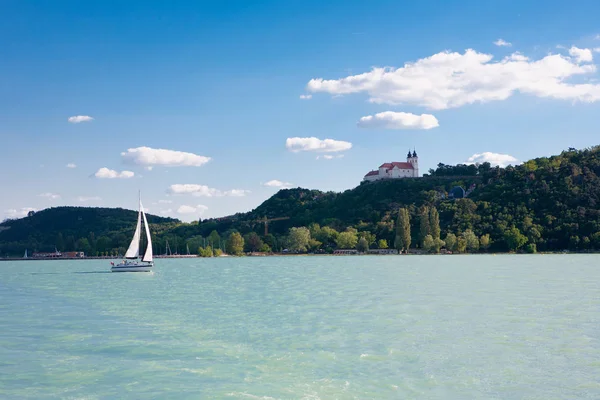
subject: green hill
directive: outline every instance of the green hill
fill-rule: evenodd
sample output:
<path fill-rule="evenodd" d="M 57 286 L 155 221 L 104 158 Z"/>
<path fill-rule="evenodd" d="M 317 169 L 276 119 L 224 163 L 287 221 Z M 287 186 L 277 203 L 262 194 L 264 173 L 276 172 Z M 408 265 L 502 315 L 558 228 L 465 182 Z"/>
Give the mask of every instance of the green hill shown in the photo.
<path fill-rule="evenodd" d="M 350 229 L 350 235 L 364 237 L 372 248 L 384 240 L 391 246 L 395 237 L 395 222 L 400 208 L 407 208 L 411 219 L 412 247 L 419 246 L 421 239 L 420 216 L 425 207 L 438 209 L 442 240 L 449 234 L 464 238 L 473 234 L 479 238 L 489 235 L 491 242 L 488 251 L 505 251 L 511 248 L 547 251 L 571 250 L 576 251 L 600 250 L 600 146 L 583 150 L 570 149 L 556 156 L 531 160 L 515 167 L 493 168 L 488 163 L 477 166 L 439 164 L 437 168 L 422 178 L 411 178 L 364 183 L 353 189 L 338 193 L 297 188 L 281 190 L 252 211 L 221 218 L 191 223 L 182 223 L 173 219 L 149 216 L 156 253 L 163 253 L 167 239 L 171 249 L 182 253 L 187 245 L 192 253 L 208 242 L 223 248 L 221 239 L 236 231 L 246 237 L 246 250 L 260 250 L 266 244 L 275 249 L 289 246 L 289 230 L 293 227 L 310 227 L 312 237 L 311 248 L 316 251 L 330 251 L 341 244 L 337 241 L 338 233 Z M 53 250 L 55 245 L 62 250 L 85 250 L 89 253 L 123 251 L 131 236 L 136 217 L 136 212 L 122 209 L 60 207 L 41 211 L 29 217 L 0 224 L 0 254 L 20 255 L 25 250 Z M 449 198 L 455 187 L 460 187 L 467 191 L 467 198 Z M 268 223 L 269 235 L 264 238 L 264 225 L 261 219 L 286 218 Z"/>
<path fill-rule="evenodd" d="M 38 251 L 54 251 L 55 247 L 60 251 L 82 250 L 89 254 L 98 251 L 102 252 L 114 249 L 121 249 L 129 243 L 134 230 L 137 217 L 137 211 L 115 208 L 63 207 L 56 207 L 43 210 L 24 218 L 13 220 L 8 220 L 0 224 L 0 252 L 1 256 L 10 255 L 22 255 L 27 248 L 29 252 Z M 177 220 L 150 215 L 146 215 L 149 223 L 155 232 L 161 232 L 172 228 L 181 222 Z"/>

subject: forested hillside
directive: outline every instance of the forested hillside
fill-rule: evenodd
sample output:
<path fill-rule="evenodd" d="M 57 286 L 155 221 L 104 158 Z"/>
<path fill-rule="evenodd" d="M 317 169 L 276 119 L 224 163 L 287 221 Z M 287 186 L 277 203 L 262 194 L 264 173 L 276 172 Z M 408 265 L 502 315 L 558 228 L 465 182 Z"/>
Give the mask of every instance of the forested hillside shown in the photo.
<path fill-rule="evenodd" d="M 0 224 L 0 255 L 22 255 L 27 248 L 29 252 L 38 251 L 54 251 L 55 247 L 60 251 L 70 251 L 75 250 L 84 251 L 88 254 L 98 252 L 104 252 L 128 246 L 134 231 L 137 218 L 137 211 L 114 208 L 62 207 L 56 207 L 33 213 L 27 217 L 14 220 L 8 220 Z M 155 232 L 159 233 L 171 229 L 181 222 L 177 220 L 150 215 L 146 215 L 149 223 Z"/>
<path fill-rule="evenodd" d="M 392 247 L 396 241 L 399 210 L 405 209 L 410 225 L 411 247 L 437 251 L 443 247 L 458 251 L 553 251 L 566 250 L 579 251 L 600 250 L 600 146 L 583 150 L 570 149 L 556 156 L 531 160 L 515 167 L 493 168 L 488 164 L 474 166 L 441 164 L 424 177 L 364 183 L 353 189 L 338 193 L 297 188 L 281 190 L 252 211 L 218 219 L 212 219 L 191 223 L 181 223 L 171 219 L 150 216 L 156 254 L 164 253 L 166 239 L 172 249 L 181 252 L 188 246 L 193 253 L 201 247 L 227 248 L 227 239 L 238 231 L 245 251 L 292 249 L 296 251 L 329 252 L 336 248 L 361 247 Z M 135 211 L 63 207 L 42 211 L 30 217 L 0 225 L 0 254 L 22 254 L 25 248 L 33 249 L 62 248 L 69 250 L 87 248 L 91 252 L 123 251 L 129 240 L 135 220 Z M 455 187 L 466 189 L 467 198 L 450 198 Z M 269 234 L 265 236 L 263 218 L 285 218 L 269 222 Z M 434 231 L 434 238 L 425 238 Z"/>

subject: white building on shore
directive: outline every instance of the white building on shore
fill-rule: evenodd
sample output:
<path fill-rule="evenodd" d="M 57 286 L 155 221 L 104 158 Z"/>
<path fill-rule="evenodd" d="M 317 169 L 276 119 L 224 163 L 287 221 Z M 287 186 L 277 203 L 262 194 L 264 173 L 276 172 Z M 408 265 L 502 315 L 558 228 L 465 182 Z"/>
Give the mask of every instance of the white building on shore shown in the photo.
<path fill-rule="evenodd" d="M 391 162 L 382 164 L 378 169 L 368 172 L 364 177 L 364 181 L 373 181 L 385 179 L 396 179 L 409 177 L 414 178 L 419 177 L 418 157 L 416 151 L 410 152 L 409 150 L 406 162 Z"/>

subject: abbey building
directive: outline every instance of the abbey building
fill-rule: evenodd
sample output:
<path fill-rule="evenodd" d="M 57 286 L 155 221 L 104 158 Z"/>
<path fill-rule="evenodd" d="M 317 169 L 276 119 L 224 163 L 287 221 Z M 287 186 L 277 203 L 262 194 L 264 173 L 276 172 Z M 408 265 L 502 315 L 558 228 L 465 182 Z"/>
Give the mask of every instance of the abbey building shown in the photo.
<path fill-rule="evenodd" d="M 374 170 L 367 173 L 364 177 L 364 181 L 374 181 L 384 179 L 394 179 L 411 177 L 414 178 L 419 177 L 418 157 L 416 151 L 410 152 L 409 150 L 406 162 L 395 162 L 385 163 L 379 166 L 378 170 Z"/>

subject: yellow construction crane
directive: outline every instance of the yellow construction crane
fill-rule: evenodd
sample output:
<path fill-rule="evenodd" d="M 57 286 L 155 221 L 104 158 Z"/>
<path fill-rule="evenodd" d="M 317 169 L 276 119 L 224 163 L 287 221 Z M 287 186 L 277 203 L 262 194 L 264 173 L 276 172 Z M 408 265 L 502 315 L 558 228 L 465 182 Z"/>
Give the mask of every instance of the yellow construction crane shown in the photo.
<path fill-rule="evenodd" d="M 266 236 L 268 233 L 268 226 L 269 222 L 277 221 L 282 220 L 286 220 L 290 218 L 290 217 L 267 218 L 266 217 L 263 218 L 255 221 L 253 222 L 264 223 L 264 235 Z"/>

